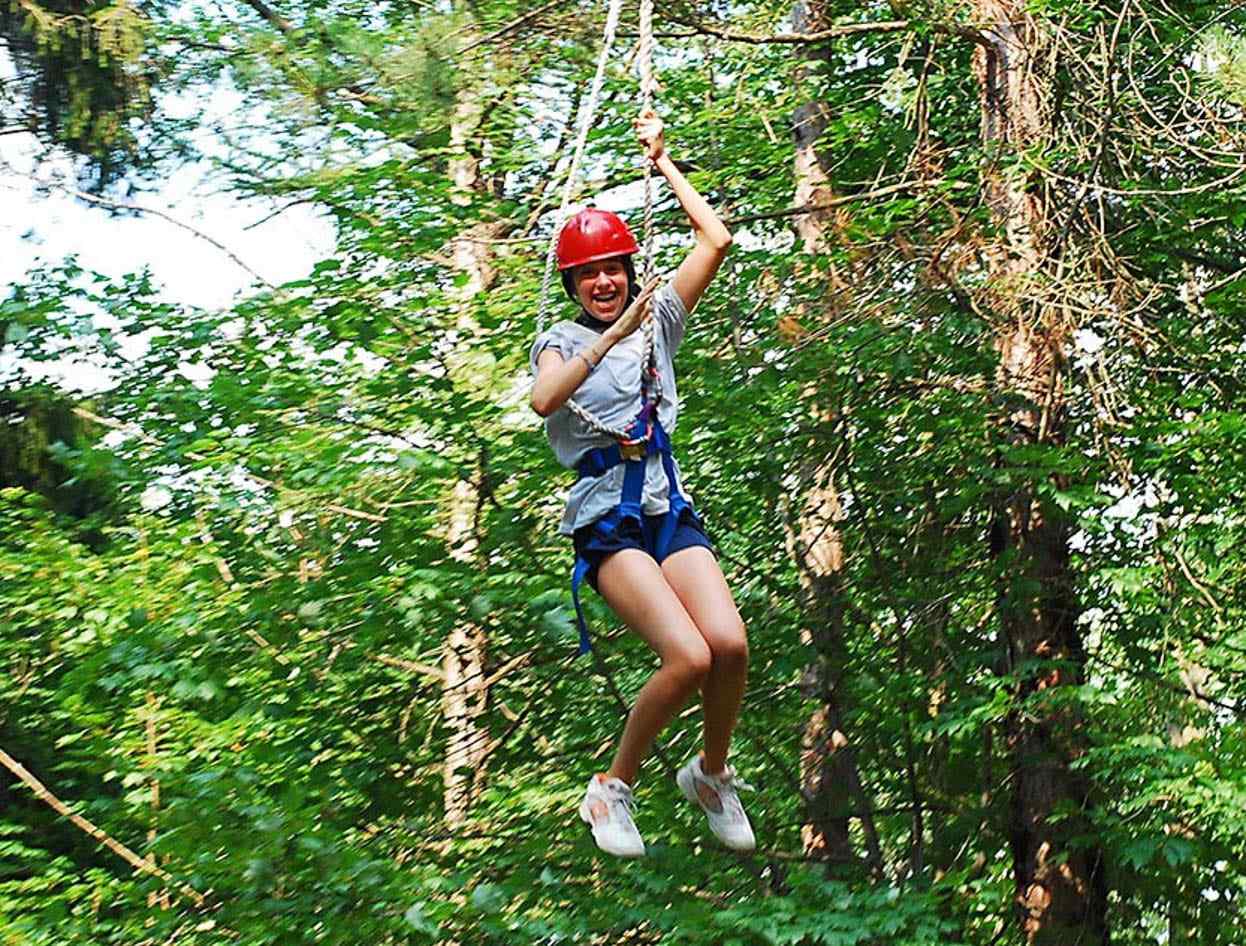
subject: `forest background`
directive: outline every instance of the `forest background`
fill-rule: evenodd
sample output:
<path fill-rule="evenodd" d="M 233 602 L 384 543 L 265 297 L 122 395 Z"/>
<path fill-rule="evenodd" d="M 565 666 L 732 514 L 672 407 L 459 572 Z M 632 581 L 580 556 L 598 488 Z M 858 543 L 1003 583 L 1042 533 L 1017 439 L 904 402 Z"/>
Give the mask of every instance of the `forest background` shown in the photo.
<path fill-rule="evenodd" d="M 0 302 L 0 940 L 6 944 L 515 943 L 756 944 L 1243 943 L 1246 894 L 1246 419 L 1244 411 L 1246 4 L 1195 0 L 997 0 L 672 4 L 657 10 L 659 101 L 672 152 L 738 237 L 723 271 L 691 319 L 679 360 L 683 409 L 675 445 L 751 634 L 751 682 L 734 750 L 761 845 L 751 857 L 718 850 L 668 778 L 699 737 L 695 709 L 667 731 L 638 788 L 649 857 L 629 863 L 601 858 L 573 814 L 579 791 L 607 750 L 651 659 L 590 595 L 595 655 L 576 659 L 568 592 L 569 548 L 553 534 L 569 475 L 554 464 L 526 395 L 542 268 L 606 11 L 574 0 L 380 3 L 241 0 L 4 0 L 0 138 L 35 135 L 49 161 L 72 155 L 77 178 L 43 180 L 105 214 L 156 213 L 194 229 L 178 209 L 143 200 L 179 166 L 210 159 L 220 191 L 284 214 L 309 207 L 333 221 L 337 246 L 302 280 L 255 284 L 231 305 L 202 309 L 171 301 L 139 260 L 125 277 L 96 275 L 75 259 L 32 269 Z M 636 8 L 627 3 L 577 194 L 637 215 Z M 664 190 L 655 215 L 659 264 L 671 265 L 690 244 L 685 219 Z M 68 358 L 104 373 L 109 386 L 86 397 L 40 379 L 39 366 Z M 207 232 L 195 252 L 249 263 Z M 226 94 L 240 107 L 208 124 L 209 102 Z"/>

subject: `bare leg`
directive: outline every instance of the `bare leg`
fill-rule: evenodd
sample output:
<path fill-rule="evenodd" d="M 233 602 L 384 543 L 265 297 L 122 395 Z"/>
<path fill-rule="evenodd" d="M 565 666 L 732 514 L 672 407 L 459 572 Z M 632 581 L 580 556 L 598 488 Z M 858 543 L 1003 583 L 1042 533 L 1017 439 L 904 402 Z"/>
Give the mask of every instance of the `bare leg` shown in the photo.
<path fill-rule="evenodd" d="M 702 767 L 706 774 L 719 774 L 725 769 L 731 736 L 735 727 L 746 684 L 749 654 L 745 628 L 717 561 L 712 553 L 704 547 L 690 547 L 668 556 L 661 565 L 661 571 L 711 651 L 712 663 L 702 688 L 704 707 L 704 749 Z"/>
<path fill-rule="evenodd" d="M 710 649 L 656 563 L 648 554 L 636 549 L 625 549 L 607 557 L 598 570 L 598 589 L 612 610 L 658 654 L 662 664 L 637 695 L 608 774 L 634 784 L 641 763 L 657 734 L 675 715 L 703 682 L 711 664 Z"/>

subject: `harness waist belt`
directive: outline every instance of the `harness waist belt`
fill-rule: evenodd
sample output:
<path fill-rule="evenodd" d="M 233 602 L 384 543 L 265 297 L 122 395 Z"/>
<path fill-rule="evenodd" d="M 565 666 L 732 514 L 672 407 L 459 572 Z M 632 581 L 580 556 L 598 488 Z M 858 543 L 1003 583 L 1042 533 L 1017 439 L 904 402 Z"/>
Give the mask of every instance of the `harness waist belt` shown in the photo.
<path fill-rule="evenodd" d="M 618 443 L 589 451 L 577 464 L 579 479 L 599 477 L 622 462 L 626 465 L 620 502 L 596 522 L 594 528 L 605 537 L 612 535 L 624 520 L 633 519 L 638 527 L 646 550 L 658 561 L 665 557 L 682 512 L 692 506 L 678 490 L 670 439 L 654 412 L 652 431 L 645 444 L 644 455 L 634 459 L 625 459 Z M 642 499 L 648 458 L 659 454 L 668 483 L 669 506 L 655 542 L 651 548 L 643 526 Z M 572 575 L 572 594 L 580 637 L 580 654 L 591 650 L 591 643 L 579 596 L 579 587 L 589 570 L 591 564 L 577 553 Z M 633 424 L 632 431 L 643 431 L 646 419 L 644 411 Z"/>

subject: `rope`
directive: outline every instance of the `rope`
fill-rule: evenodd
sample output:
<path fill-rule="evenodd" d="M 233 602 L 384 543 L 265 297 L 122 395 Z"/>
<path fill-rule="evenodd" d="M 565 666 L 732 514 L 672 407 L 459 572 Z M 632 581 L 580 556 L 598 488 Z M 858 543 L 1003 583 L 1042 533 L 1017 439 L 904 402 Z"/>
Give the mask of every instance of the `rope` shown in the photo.
<path fill-rule="evenodd" d="M 571 165 L 568 171 L 560 206 L 547 251 L 538 312 L 538 334 L 543 332 L 548 300 L 548 289 L 552 274 L 558 236 L 566 218 L 578 171 L 585 149 L 588 135 L 597 106 L 604 81 L 605 70 L 613 45 L 622 8 L 623 0 L 610 0 L 602 47 L 588 99 L 582 110 L 582 118 Z"/>
<path fill-rule="evenodd" d="M 584 108 L 575 150 L 565 185 L 561 203 L 546 255 L 537 318 L 538 335 L 544 332 L 549 288 L 555 261 L 557 240 L 566 218 L 571 196 L 604 79 L 605 68 L 614 42 L 623 0 L 610 0 L 602 47 L 589 96 Z M 642 110 L 652 109 L 655 86 L 652 65 L 653 35 L 653 0 L 640 0 L 638 56 Z M 642 404 L 646 399 L 651 383 L 653 390 L 653 409 L 655 414 L 663 394 L 657 365 L 654 320 L 651 314 L 643 322 L 645 349 L 642 359 Z M 641 283 L 646 286 L 652 277 L 654 267 L 653 236 L 652 162 L 646 156 L 643 169 L 644 207 L 642 273 Z M 609 426 L 570 397 L 565 403 L 568 409 L 594 431 L 618 440 L 628 440 L 629 430 Z"/>
<path fill-rule="evenodd" d="M 653 0 L 640 0 L 639 11 L 638 68 L 640 76 L 641 107 L 644 112 L 652 109 L 656 84 L 653 72 L 652 59 L 654 42 L 653 31 Z M 647 285 L 652 276 L 654 268 L 654 244 L 652 172 L 653 164 L 646 154 L 643 169 L 644 209 L 643 230 L 642 284 Z M 654 387 L 653 399 L 655 413 L 662 398 L 661 382 L 656 360 L 655 332 L 654 320 L 651 312 L 643 324 L 645 339 L 645 356 L 642 363 L 642 401 L 645 395 L 644 380 L 651 380 Z"/>
<path fill-rule="evenodd" d="M 641 0 L 639 11 L 639 36 L 638 59 L 642 112 L 652 109 L 656 84 L 652 68 L 653 34 L 652 18 L 653 10 L 652 0 Z M 652 162 L 646 156 L 643 172 L 644 189 L 643 254 L 642 284 L 647 284 L 653 273 L 653 234 Z"/>

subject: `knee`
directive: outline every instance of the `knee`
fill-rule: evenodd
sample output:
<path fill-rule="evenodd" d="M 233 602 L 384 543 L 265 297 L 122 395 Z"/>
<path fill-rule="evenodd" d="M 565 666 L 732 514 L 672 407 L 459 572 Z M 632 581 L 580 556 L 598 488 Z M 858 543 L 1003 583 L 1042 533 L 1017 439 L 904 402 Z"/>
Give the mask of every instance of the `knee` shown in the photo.
<path fill-rule="evenodd" d="M 746 631 L 743 623 L 737 620 L 727 626 L 718 628 L 708 635 L 714 665 L 739 670 L 747 668 L 749 660 L 749 650 Z"/>
<path fill-rule="evenodd" d="M 713 655 L 709 647 L 702 641 L 700 642 L 690 642 L 676 653 L 669 655 L 665 663 L 679 678 L 684 685 L 690 689 L 698 687 L 710 671 L 713 661 Z"/>

